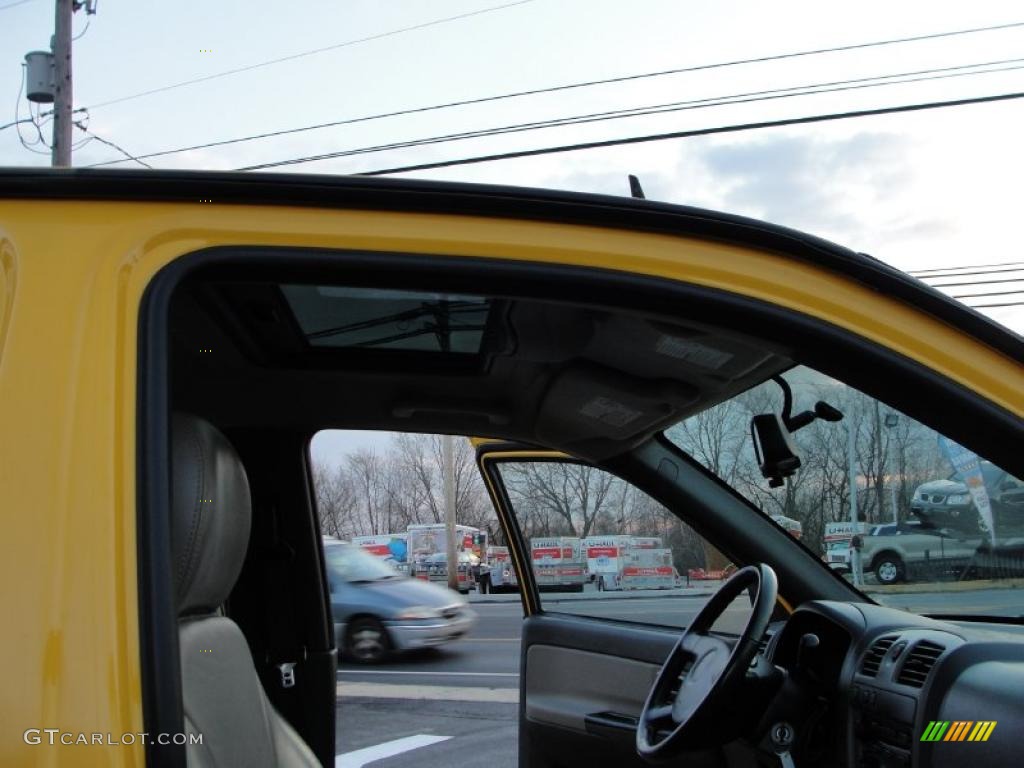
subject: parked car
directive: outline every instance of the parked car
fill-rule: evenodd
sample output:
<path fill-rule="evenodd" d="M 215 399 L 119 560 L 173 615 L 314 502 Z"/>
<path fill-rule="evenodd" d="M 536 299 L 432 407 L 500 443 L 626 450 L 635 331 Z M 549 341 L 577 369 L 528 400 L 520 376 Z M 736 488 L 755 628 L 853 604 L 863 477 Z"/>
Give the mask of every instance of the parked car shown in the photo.
<path fill-rule="evenodd" d="M 416 566 L 415 574 L 417 579 L 440 585 L 448 584 L 448 564 L 446 552 L 438 552 L 422 558 Z M 480 560 L 477 556 L 469 552 L 459 552 L 457 568 L 458 592 L 463 595 L 468 594 L 471 588 L 478 580 Z"/>
<path fill-rule="evenodd" d="M 476 615 L 461 596 L 446 588 L 402 575 L 385 561 L 368 553 L 358 546 L 338 541 L 325 540 L 325 555 L 337 644 L 340 651 L 352 660 L 364 663 L 380 662 L 392 653 L 442 645 L 465 635 L 475 622 Z"/>
<path fill-rule="evenodd" d="M 911 513 L 939 527 L 948 527 L 971 533 L 985 530 L 985 526 L 978 513 L 962 475 L 955 473 L 948 478 L 929 481 L 919 486 L 915 491 L 911 501 Z M 990 498 L 997 531 L 1009 525 L 1018 527 L 1024 505 L 1024 483 L 990 462 L 983 460 L 980 464 L 986 490 Z"/>
<path fill-rule="evenodd" d="M 980 534 L 969 535 L 959 530 L 947 528 L 937 528 L 915 521 L 876 526 L 862 541 L 861 560 L 866 571 L 871 570 L 880 584 L 891 584 L 909 579 L 918 572 L 927 572 L 929 576 L 965 569 L 970 564 L 981 542 Z"/>

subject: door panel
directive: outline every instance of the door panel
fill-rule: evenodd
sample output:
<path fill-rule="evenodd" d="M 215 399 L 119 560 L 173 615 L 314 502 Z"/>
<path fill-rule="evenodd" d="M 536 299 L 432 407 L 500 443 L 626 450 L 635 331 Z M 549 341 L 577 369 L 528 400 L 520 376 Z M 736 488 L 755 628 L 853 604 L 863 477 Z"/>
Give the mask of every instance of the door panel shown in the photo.
<path fill-rule="evenodd" d="M 642 708 L 653 679 L 679 636 L 679 630 L 655 628 L 581 617 L 544 614 L 527 618 L 523 625 L 520 721 L 520 768 L 566 768 L 583 765 L 647 766 L 635 752 L 635 719 Z M 720 765 L 723 759 L 718 751 L 687 755 L 687 765 L 697 768 Z"/>
<path fill-rule="evenodd" d="M 523 684 L 525 688 L 525 717 L 531 723 L 555 725 L 586 733 L 586 715 L 614 713 L 632 717 L 638 716 L 656 673 L 678 638 L 678 633 L 569 617 L 543 615 L 526 619 L 523 630 Z"/>
<path fill-rule="evenodd" d="M 659 666 L 606 654 L 583 651 L 538 643 L 528 647 L 525 668 L 525 685 L 529 695 L 526 701 L 526 719 L 532 722 L 558 725 L 586 733 L 586 718 L 603 712 L 635 718 L 639 716 L 647 694 L 653 684 Z"/>
<path fill-rule="evenodd" d="M 598 548 L 605 552 L 627 547 L 626 540 L 634 540 L 639 551 L 630 553 L 639 565 L 626 567 L 624 557 L 587 558 L 586 533 L 622 533 L 616 530 L 590 531 L 595 525 L 609 527 L 592 506 L 585 529 L 572 521 L 581 499 L 561 508 L 562 520 L 539 521 L 556 488 L 569 487 L 599 491 L 603 498 L 614 499 L 616 518 L 624 516 L 626 507 L 644 509 L 649 520 L 672 514 L 634 501 L 640 492 L 619 478 L 559 454 L 507 443 L 477 442 L 477 458 L 517 569 L 526 616 L 523 626 L 520 665 L 519 760 L 520 768 L 556 768 L 585 765 L 645 766 L 635 749 L 635 724 L 658 672 L 680 635 L 681 628 L 662 625 L 687 621 L 704 601 L 693 594 L 685 597 L 661 582 L 648 584 L 621 578 L 635 571 L 660 569 L 646 566 L 640 556 L 671 552 L 649 536 L 613 535 Z M 688 766 L 720 765 L 721 753 L 687 755 Z M 556 572 L 565 583 L 545 583 L 543 595 L 538 589 L 536 571 Z M 598 589 L 597 576 L 602 574 L 616 594 Z M 576 584 L 580 564 L 586 568 L 586 583 Z M 562 463 L 569 466 L 564 476 L 557 471 Z M 527 471 L 533 462 L 544 471 Z"/>

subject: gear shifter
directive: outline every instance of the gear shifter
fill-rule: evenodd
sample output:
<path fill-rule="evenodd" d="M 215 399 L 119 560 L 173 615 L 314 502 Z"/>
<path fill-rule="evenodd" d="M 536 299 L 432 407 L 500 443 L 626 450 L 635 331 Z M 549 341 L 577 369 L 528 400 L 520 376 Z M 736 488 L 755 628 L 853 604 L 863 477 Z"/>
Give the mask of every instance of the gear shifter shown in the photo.
<path fill-rule="evenodd" d="M 811 682 L 815 683 L 819 682 L 818 677 L 815 672 L 813 666 L 813 658 L 817 649 L 820 645 L 820 639 L 815 633 L 806 633 L 801 638 L 798 645 L 794 670 L 800 677 Z"/>

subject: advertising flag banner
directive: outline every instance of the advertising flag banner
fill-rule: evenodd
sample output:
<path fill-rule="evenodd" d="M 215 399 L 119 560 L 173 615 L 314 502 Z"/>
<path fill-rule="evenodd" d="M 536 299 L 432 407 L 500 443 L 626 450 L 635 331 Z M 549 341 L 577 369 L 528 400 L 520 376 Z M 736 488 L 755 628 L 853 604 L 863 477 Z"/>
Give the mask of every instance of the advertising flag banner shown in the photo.
<path fill-rule="evenodd" d="M 956 472 L 960 474 L 980 515 L 983 522 L 987 527 L 993 546 L 995 542 L 994 522 L 991 502 L 985 484 L 980 459 L 977 455 L 950 439 L 940 435 L 938 439 L 941 448 Z"/>

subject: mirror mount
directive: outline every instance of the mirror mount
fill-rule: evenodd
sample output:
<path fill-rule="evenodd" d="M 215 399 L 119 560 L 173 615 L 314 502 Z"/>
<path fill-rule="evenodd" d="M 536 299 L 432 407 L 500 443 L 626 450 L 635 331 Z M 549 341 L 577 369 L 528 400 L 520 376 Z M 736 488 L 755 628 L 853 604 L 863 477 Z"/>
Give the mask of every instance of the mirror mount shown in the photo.
<path fill-rule="evenodd" d="M 777 375 L 772 378 L 783 391 L 783 402 L 782 421 L 789 433 L 794 433 L 817 419 L 832 422 L 837 422 L 843 419 L 844 414 L 836 408 L 823 401 L 818 401 L 815 405 L 813 411 L 804 411 L 794 416 L 792 415 L 793 399 L 791 387 L 781 375 Z"/>
<path fill-rule="evenodd" d="M 763 476 L 769 480 L 769 486 L 773 488 L 782 486 L 786 478 L 792 476 L 802 464 L 791 435 L 817 419 L 836 423 L 844 418 L 843 412 L 823 401 L 818 401 L 812 410 L 802 412 L 794 416 L 792 412 L 793 398 L 791 387 L 780 374 L 772 378 L 783 391 L 783 407 L 781 415 L 773 413 L 756 415 L 751 420 L 751 433 L 759 466 Z"/>
<path fill-rule="evenodd" d="M 775 488 L 783 485 L 785 478 L 792 476 L 801 465 L 801 461 L 798 455 L 789 430 L 785 426 L 784 417 L 774 413 L 755 415 L 751 423 L 751 435 L 754 443 L 755 453 L 762 475 L 769 480 L 769 486 Z"/>

